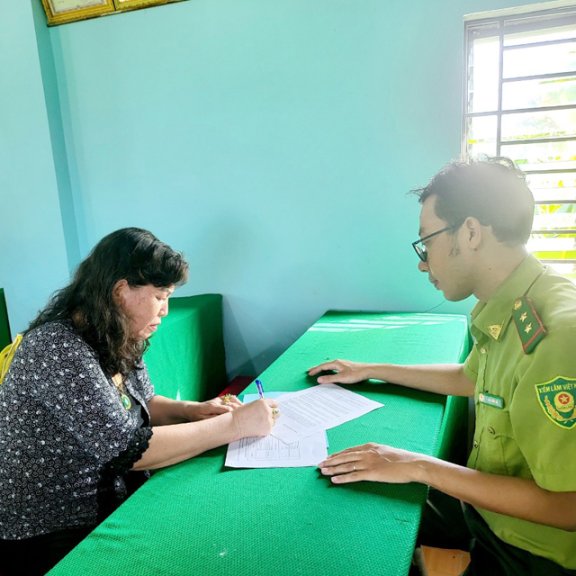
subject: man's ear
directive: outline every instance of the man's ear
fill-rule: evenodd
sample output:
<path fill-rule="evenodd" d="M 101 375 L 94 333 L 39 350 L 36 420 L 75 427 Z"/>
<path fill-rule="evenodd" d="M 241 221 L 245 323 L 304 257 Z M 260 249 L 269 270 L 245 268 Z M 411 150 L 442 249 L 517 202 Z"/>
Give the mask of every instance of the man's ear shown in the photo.
<path fill-rule="evenodd" d="M 465 233 L 464 238 L 470 248 L 475 251 L 479 248 L 482 242 L 483 227 L 479 220 L 473 217 L 468 217 L 464 222 L 462 228 Z"/>

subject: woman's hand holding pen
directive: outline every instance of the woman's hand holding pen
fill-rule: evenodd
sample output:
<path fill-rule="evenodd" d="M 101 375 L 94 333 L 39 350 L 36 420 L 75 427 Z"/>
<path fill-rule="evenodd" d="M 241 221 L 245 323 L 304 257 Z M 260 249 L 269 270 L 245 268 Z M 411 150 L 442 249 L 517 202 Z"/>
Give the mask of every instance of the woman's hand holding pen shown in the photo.
<path fill-rule="evenodd" d="M 248 404 L 243 405 L 232 412 L 233 419 L 237 433 L 237 438 L 265 436 L 270 433 L 278 415 L 277 404 L 274 400 L 264 399 L 260 399 Z"/>
<path fill-rule="evenodd" d="M 308 372 L 308 375 L 313 377 L 322 372 L 332 372 L 332 374 L 323 374 L 316 379 L 319 384 L 335 383 L 354 384 L 369 379 L 369 369 L 370 365 L 365 363 L 360 363 L 343 360 L 332 360 L 311 368 Z"/>

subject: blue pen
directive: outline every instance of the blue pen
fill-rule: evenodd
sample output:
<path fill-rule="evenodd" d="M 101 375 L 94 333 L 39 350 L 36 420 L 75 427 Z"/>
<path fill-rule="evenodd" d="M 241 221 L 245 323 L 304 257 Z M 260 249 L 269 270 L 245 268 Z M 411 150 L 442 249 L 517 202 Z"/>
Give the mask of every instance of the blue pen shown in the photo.
<path fill-rule="evenodd" d="M 259 396 L 261 399 L 264 398 L 264 391 L 263 386 L 260 380 L 257 379 L 255 382 L 257 387 Z"/>

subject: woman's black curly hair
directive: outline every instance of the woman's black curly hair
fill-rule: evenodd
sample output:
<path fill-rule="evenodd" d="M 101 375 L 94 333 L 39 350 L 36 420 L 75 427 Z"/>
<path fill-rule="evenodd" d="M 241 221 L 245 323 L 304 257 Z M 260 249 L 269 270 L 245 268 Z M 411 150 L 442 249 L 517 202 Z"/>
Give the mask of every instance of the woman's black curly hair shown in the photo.
<path fill-rule="evenodd" d="M 47 305 L 30 324 L 28 331 L 51 321 L 71 321 L 79 335 L 97 352 L 100 364 L 107 375 L 111 376 L 117 373 L 126 375 L 138 365 L 149 341 L 137 341 L 130 338 L 127 319 L 113 300 L 113 289 L 119 280 L 125 279 L 130 286 L 152 285 L 158 287 L 166 287 L 183 284 L 188 277 L 188 265 L 181 253 L 175 251 L 146 230 L 132 227 L 118 230 L 106 236 L 97 244 L 89 255 L 79 266 L 71 283 L 54 294 Z"/>

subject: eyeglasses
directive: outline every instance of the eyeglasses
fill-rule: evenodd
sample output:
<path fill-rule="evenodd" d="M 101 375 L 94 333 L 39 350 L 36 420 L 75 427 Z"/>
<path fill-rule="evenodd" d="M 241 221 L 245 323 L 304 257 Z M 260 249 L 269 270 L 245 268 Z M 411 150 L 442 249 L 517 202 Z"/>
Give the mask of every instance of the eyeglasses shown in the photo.
<path fill-rule="evenodd" d="M 427 250 L 425 242 L 438 235 L 447 231 L 453 230 L 458 227 L 452 226 L 448 226 L 444 228 L 417 240 L 411 244 L 419 258 L 423 262 L 427 262 L 428 256 Z"/>

